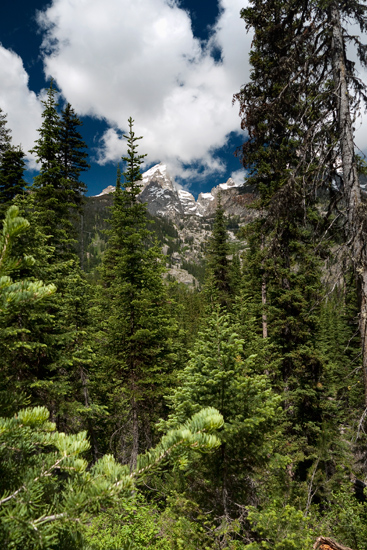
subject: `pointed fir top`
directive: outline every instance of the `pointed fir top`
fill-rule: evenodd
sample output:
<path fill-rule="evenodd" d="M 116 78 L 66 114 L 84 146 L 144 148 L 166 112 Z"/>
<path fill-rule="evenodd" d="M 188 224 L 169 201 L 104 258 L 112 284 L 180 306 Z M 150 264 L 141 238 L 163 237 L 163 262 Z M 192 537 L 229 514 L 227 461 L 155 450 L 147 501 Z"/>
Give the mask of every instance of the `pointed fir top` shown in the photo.
<path fill-rule="evenodd" d="M 132 189 L 135 187 L 134 184 L 142 179 L 142 175 L 140 171 L 140 165 L 143 164 L 143 159 L 147 156 L 146 154 L 138 155 L 136 151 L 138 146 L 136 142 L 142 138 L 142 136 L 137 137 L 133 129 L 134 120 L 130 117 L 128 120 L 129 128 L 129 133 L 123 137 L 127 139 L 128 145 L 127 156 L 123 156 L 122 160 L 127 163 L 127 168 L 123 173 L 125 180 L 125 186 Z M 140 189 L 137 191 L 140 192 Z"/>

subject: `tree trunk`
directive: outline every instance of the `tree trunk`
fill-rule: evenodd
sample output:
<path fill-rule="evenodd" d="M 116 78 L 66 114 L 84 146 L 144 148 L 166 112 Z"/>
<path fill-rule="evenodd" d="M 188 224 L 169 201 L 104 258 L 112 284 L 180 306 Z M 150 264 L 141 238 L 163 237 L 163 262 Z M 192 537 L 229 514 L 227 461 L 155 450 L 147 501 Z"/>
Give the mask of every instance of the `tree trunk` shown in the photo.
<path fill-rule="evenodd" d="M 81 259 L 81 268 L 83 272 L 84 270 L 84 216 L 85 215 L 81 214 Z"/>
<path fill-rule="evenodd" d="M 264 339 L 268 337 L 268 331 L 267 314 L 266 310 L 267 296 L 267 290 L 266 273 L 264 269 L 262 276 L 262 284 L 261 288 L 262 302 L 262 327 L 263 337 Z M 261 251 L 265 250 L 264 249 L 264 236 L 262 236 L 261 247 Z M 262 266 L 264 266 L 264 259 L 262 259 Z"/>
<path fill-rule="evenodd" d="M 139 437 L 138 414 L 138 409 L 136 401 L 134 396 L 131 401 L 132 417 L 132 447 L 130 461 L 130 468 L 132 472 L 136 467 L 139 448 Z"/>
<path fill-rule="evenodd" d="M 95 463 L 98 458 L 98 450 L 96 438 L 95 433 L 92 422 L 90 418 L 88 418 L 88 429 L 90 433 L 92 440 L 92 446 L 93 462 Z M 80 369 L 80 374 L 81 382 L 83 390 L 84 400 L 85 405 L 88 409 L 89 405 L 89 394 L 86 375 L 82 367 Z"/>
<path fill-rule="evenodd" d="M 332 29 L 332 58 L 336 98 L 337 96 L 337 109 L 343 178 L 344 193 L 347 219 L 347 235 L 353 264 L 361 291 L 359 325 L 362 343 L 362 367 L 365 392 L 365 403 L 367 407 L 367 264 L 366 245 L 364 236 L 365 216 L 362 209 L 362 202 L 354 146 L 354 138 L 350 104 L 349 100 L 345 48 L 339 9 L 335 3 L 331 8 L 330 13 Z"/>
<path fill-rule="evenodd" d="M 343 545 L 328 537 L 324 537 L 320 536 L 322 537 L 318 537 L 313 547 L 314 550 L 351 550 L 350 548 Z"/>

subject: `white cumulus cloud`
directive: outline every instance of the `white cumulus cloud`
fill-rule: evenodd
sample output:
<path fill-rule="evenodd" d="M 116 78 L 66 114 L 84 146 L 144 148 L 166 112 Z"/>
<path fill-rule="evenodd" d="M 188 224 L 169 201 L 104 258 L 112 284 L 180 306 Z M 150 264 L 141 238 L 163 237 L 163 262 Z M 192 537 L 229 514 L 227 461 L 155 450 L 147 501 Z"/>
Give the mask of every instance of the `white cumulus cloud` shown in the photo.
<path fill-rule="evenodd" d="M 237 185 L 242 185 L 244 182 L 246 178 L 247 173 L 244 169 L 240 169 L 232 172 L 230 177 L 235 181 Z"/>
<path fill-rule="evenodd" d="M 91 115 L 107 120 L 110 128 L 103 137 L 99 154 L 99 162 L 116 161 L 126 149 L 125 140 L 121 140 L 119 130 L 127 131 L 127 117 L 132 116 L 136 122 L 136 134 L 145 136 L 140 150 L 148 154 L 148 162 L 165 161 L 173 175 L 190 178 L 197 172 L 196 166 L 205 174 L 224 171 L 223 163 L 215 155 L 215 150 L 225 144 L 228 134 L 241 128 L 237 106 L 232 106 L 232 96 L 249 77 L 248 56 L 251 38 L 246 33 L 244 22 L 238 16 L 244 0 L 220 0 L 221 13 L 206 45 L 193 36 L 189 14 L 178 6 L 174 0 L 99 0 L 53 0 L 51 6 L 39 15 L 39 22 L 45 33 L 44 44 L 45 75 L 54 77 L 62 93 L 80 115 Z M 221 51 L 221 60 L 216 62 L 212 55 L 213 47 Z"/>
<path fill-rule="evenodd" d="M 34 145 L 35 140 L 38 137 L 37 130 L 40 126 L 42 121 L 42 106 L 40 100 L 35 93 L 28 89 L 28 75 L 24 68 L 21 58 L 14 52 L 5 48 L 0 43 L 0 107 L 7 116 L 8 127 L 12 130 L 12 143 L 15 145 L 21 145 L 26 154 Z M 34 167 L 36 163 L 29 157 L 31 161 L 31 166 Z"/>

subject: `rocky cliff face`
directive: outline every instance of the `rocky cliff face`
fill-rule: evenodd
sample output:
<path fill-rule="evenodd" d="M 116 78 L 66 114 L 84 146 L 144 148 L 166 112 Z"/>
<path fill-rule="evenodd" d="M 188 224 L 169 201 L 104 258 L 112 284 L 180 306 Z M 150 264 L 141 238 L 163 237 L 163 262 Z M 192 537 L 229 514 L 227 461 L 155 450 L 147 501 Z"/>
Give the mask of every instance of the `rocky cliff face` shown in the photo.
<path fill-rule="evenodd" d="M 238 186 L 233 179 L 229 178 L 226 183 L 222 183 L 212 189 L 210 193 L 201 193 L 196 201 L 193 195 L 188 191 L 178 188 L 169 174 L 165 165 L 161 163 L 154 166 L 143 174 L 140 197 L 141 201 L 147 203 L 149 213 L 155 216 L 162 216 L 170 218 L 173 222 L 178 222 L 183 218 L 187 216 L 194 216 L 200 218 L 213 217 L 218 204 L 218 195 L 221 194 L 221 202 L 227 214 L 245 219 L 251 217 L 252 213 L 246 206 L 246 202 L 249 202 L 249 197 L 239 194 Z M 112 186 L 109 186 L 100 193 L 97 197 L 111 193 L 116 189 Z"/>
<path fill-rule="evenodd" d="M 167 257 L 168 274 L 177 280 L 188 285 L 199 286 L 203 279 L 205 251 L 205 244 L 211 233 L 213 219 L 218 203 L 219 193 L 221 197 L 221 202 L 230 220 L 229 235 L 233 250 L 241 251 L 244 247 L 244 243 L 236 238 L 236 231 L 240 226 L 249 222 L 255 214 L 253 209 L 248 208 L 248 204 L 253 201 L 254 196 L 250 194 L 240 194 L 238 187 L 232 179 L 213 188 L 210 193 L 201 193 L 197 199 L 189 192 L 177 186 L 169 174 L 164 164 L 157 164 L 143 174 L 141 185 L 140 200 L 147 203 L 148 212 L 161 220 L 159 224 L 166 224 L 166 233 L 161 231 L 162 250 Z M 98 219 L 104 218 L 98 208 L 106 208 L 107 202 L 112 205 L 112 194 L 115 190 L 114 186 L 109 186 L 98 195 L 89 199 L 87 207 L 96 211 L 91 218 L 91 222 L 96 228 L 100 223 Z M 91 242 L 89 250 L 92 258 L 94 249 L 101 246 L 102 234 L 98 230 Z M 167 227 L 171 227 L 168 233 Z"/>

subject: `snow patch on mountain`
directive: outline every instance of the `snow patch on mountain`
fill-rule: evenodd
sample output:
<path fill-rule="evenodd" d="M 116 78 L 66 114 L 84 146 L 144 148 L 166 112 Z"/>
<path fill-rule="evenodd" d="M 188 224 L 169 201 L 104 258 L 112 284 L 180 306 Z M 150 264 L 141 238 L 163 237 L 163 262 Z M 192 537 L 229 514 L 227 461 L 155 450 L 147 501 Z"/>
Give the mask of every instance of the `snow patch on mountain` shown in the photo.
<path fill-rule="evenodd" d="M 188 191 L 178 188 L 167 170 L 167 166 L 160 162 L 142 174 L 141 189 L 139 196 L 142 201 L 147 203 L 149 212 L 154 215 L 166 216 L 175 219 L 182 216 L 194 216 L 201 217 L 214 215 L 218 201 L 218 194 L 221 193 L 222 197 L 222 203 L 226 208 L 233 202 L 233 198 L 239 194 L 237 188 L 241 184 L 230 178 L 224 183 L 222 183 L 212 189 L 210 193 L 201 193 L 196 201 L 193 195 Z M 109 186 L 96 197 L 98 197 L 115 191 L 115 187 Z"/>
<path fill-rule="evenodd" d="M 95 197 L 99 197 L 108 194 L 113 193 L 115 191 L 115 187 L 111 185 L 108 186 L 108 187 L 102 190 L 102 192 L 97 195 L 93 196 Z"/>

